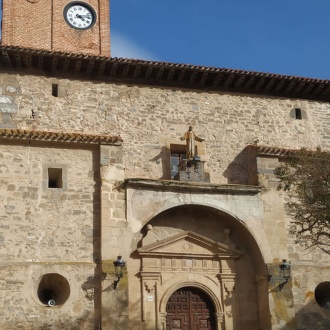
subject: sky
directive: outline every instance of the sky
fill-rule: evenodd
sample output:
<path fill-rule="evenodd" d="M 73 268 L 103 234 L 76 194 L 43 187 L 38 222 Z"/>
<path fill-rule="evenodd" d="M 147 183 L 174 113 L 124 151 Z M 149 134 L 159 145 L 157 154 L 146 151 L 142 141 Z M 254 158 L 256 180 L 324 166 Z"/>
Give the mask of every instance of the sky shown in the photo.
<path fill-rule="evenodd" d="M 111 53 L 113 57 L 121 57 L 196 65 L 253 71 L 323 79 L 330 79 L 330 42 L 329 26 L 330 0 L 188 0 L 111 0 Z"/>

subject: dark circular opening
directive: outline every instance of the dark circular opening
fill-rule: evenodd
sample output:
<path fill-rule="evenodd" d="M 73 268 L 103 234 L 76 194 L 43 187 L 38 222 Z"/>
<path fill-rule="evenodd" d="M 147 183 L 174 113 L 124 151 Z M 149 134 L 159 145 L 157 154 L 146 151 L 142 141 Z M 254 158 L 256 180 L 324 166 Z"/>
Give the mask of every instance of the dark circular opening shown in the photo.
<path fill-rule="evenodd" d="M 326 281 L 328 282 L 323 282 L 318 285 L 317 286 L 314 293 L 316 302 L 323 308 L 328 309 L 330 309 L 330 282 Z"/>
<path fill-rule="evenodd" d="M 54 273 L 50 273 L 42 276 L 38 288 L 38 292 L 37 292 L 40 302 L 47 306 L 62 305 L 66 302 L 69 297 L 70 293 L 70 287 L 68 282 L 62 275 Z"/>

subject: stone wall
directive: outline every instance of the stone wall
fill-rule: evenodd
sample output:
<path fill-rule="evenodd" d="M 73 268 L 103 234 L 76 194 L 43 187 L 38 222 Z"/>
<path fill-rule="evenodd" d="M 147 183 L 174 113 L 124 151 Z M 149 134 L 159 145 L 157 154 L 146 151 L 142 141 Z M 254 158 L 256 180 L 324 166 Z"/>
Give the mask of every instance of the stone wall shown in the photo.
<path fill-rule="evenodd" d="M 301 100 L 239 95 L 229 95 L 214 93 L 119 85 L 75 80 L 57 79 L 24 75 L 1 75 L 2 97 L 12 97 L 0 104 L 2 115 L 1 126 L 47 130 L 120 134 L 124 140 L 124 163 L 126 167 L 126 177 L 170 178 L 169 164 L 165 160 L 168 155 L 167 141 L 171 139 L 183 144 L 179 139 L 191 123 L 197 134 L 205 139 L 206 155 L 201 158 L 206 161 L 210 171 L 211 183 L 244 183 L 248 181 L 247 161 L 244 149 L 247 144 L 255 144 L 291 148 L 307 147 L 314 148 L 320 145 L 325 149 L 330 148 L 329 131 L 326 123 L 330 115 L 330 105 L 325 103 Z M 299 120 L 292 118 L 291 111 L 295 107 L 303 109 L 306 115 L 306 119 Z M 52 84 L 58 84 L 59 97 L 52 96 Z M 12 110 L 9 117 L 7 111 L 1 109 L 8 109 L 8 103 Z"/>
<path fill-rule="evenodd" d="M 248 281 L 241 279 L 238 287 L 244 291 L 243 296 L 248 297 L 249 290 L 253 291 L 250 313 L 241 305 L 243 319 L 254 328 L 258 317 L 266 324 L 269 317 L 255 301 L 264 301 L 273 284 L 261 270 L 268 264 L 276 268 L 283 258 L 292 261 L 292 278 L 282 291 L 269 293 L 273 329 L 305 328 L 305 313 L 317 313 L 321 323 L 326 324 L 326 312 L 316 305 L 313 293 L 319 281 L 326 280 L 329 258 L 314 251 L 302 251 L 289 233 L 289 218 L 284 207 L 287 196 L 276 190 L 277 182 L 272 170 L 278 165 L 278 158 L 250 155 L 245 147 L 250 144 L 266 145 L 286 148 L 315 147 L 330 148 L 327 123 L 330 117 L 330 104 L 318 102 L 242 95 L 232 95 L 160 88 L 142 87 L 25 75 L 2 74 L 0 78 L 0 128 L 10 128 L 119 135 L 124 139 L 123 147 L 103 146 L 99 149 L 56 144 L 48 145 L 33 143 L 2 143 L 0 150 L 0 203 L 5 206 L 1 211 L 0 253 L 2 266 L 0 284 L 10 307 L 1 311 L 3 320 L 15 319 L 15 325 L 24 327 L 29 317 L 39 320 L 37 324 L 45 324 L 51 309 L 42 305 L 34 293 L 43 273 L 57 273 L 67 278 L 73 294 L 62 308 L 52 310 L 58 313 L 64 307 L 65 316 L 83 320 L 100 306 L 98 290 L 102 289 L 103 324 L 123 328 L 131 324 L 137 329 L 144 328 L 140 318 L 141 302 L 139 272 L 140 262 L 133 253 L 139 246 L 145 225 L 150 221 L 162 219 L 161 212 L 184 205 L 201 205 L 207 209 L 205 218 L 201 217 L 205 226 L 216 221 L 207 212 L 221 212 L 213 217 L 221 220 L 226 214 L 229 227 L 237 221 L 245 225 L 232 232 L 238 246 L 240 237 L 248 233 L 249 241 L 242 249 L 245 254 L 240 270 L 248 263 Z M 131 204 L 130 191 L 125 184 L 129 178 L 170 179 L 169 153 L 171 144 L 185 145 L 179 138 L 193 124 L 195 132 L 206 141 L 196 145 L 210 175 L 210 188 L 214 184 L 260 184 L 263 188 L 252 196 L 224 193 L 214 198 L 201 188 L 199 193 L 193 193 L 189 187 L 164 200 L 169 183 L 163 180 L 155 193 L 146 194 L 147 188 L 136 189 L 138 198 Z M 53 164 L 60 166 L 65 174 L 65 187 L 60 190 L 46 189 L 45 184 L 45 170 Z M 113 260 L 120 254 L 128 261 L 127 272 L 115 291 L 112 286 L 114 278 Z M 172 217 L 166 213 L 168 230 L 174 230 L 180 222 L 179 212 Z M 91 328 L 99 316 L 90 316 L 78 329 Z M 16 307 L 21 295 L 28 306 L 35 306 L 33 314 L 28 307 Z M 292 114 L 295 107 L 303 110 L 302 120 L 296 119 Z M 255 275 L 259 276 L 261 289 L 249 285 Z M 93 262 L 103 257 L 102 268 Z M 181 223 L 185 230 L 189 225 L 189 218 Z M 54 87 L 58 89 L 57 96 L 51 94 Z M 214 226 L 212 234 L 224 225 Z M 256 254 L 259 261 L 251 266 Z M 196 225 L 195 232 L 204 231 Z M 245 248 L 251 243 L 253 248 Z"/>
<path fill-rule="evenodd" d="M 99 310 L 100 271 L 95 263 L 96 258 L 100 258 L 100 193 L 96 185 L 99 181 L 99 153 L 97 149 L 88 147 L 40 143 L 26 140 L 20 143 L 2 141 L 0 148 L 0 218 L 0 278 L 2 309 L 1 307 L 0 329 L 43 329 L 50 325 L 54 328 L 69 328 L 68 324 L 75 325 L 69 329 L 91 329 L 100 319 L 93 309 Z M 48 168 L 62 168 L 62 188 L 48 188 Z M 54 295 L 55 307 L 47 307 L 48 295 Z"/>

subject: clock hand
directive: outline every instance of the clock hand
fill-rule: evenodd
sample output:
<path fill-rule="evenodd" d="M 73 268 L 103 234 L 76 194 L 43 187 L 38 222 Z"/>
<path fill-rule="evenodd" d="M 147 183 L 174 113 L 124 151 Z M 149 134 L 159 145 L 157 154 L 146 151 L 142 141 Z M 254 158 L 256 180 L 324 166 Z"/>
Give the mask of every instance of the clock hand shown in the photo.
<path fill-rule="evenodd" d="M 82 15 L 76 14 L 76 18 L 78 18 L 82 20 L 82 21 L 86 21 L 85 20 Z"/>

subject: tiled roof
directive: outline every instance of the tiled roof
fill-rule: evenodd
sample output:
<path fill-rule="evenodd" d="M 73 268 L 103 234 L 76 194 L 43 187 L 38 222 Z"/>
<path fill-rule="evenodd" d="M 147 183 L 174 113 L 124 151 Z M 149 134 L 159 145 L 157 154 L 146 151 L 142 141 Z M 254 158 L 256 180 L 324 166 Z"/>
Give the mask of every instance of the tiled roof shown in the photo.
<path fill-rule="evenodd" d="M 70 133 L 58 132 L 42 131 L 15 129 L 0 129 L 0 139 L 15 140 L 33 140 L 37 141 L 58 142 L 80 143 L 89 144 L 100 144 L 117 145 L 121 145 L 122 142 L 122 138 L 118 136 L 103 135 L 99 135 L 79 133 Z"/>
<path fill-rule="evenodd" d="M 294 155 L 298 153 L 302 149 L 296 149 L 282 148 L 266 146 L 249 145 L 246 147 L 250 150 L 254 150 L 258 156 L 266 156 L 285 157 L 289 157 Z"/>
<path fill-rule="evenodd" d="M 121 58 L 112 58 L 80 54 L 76 54 L 24 48 L 2 45 L 0 49 L 0 69 L 4 71 L 11 70 L 28 73 L 52 75 L 57 76 L 110 82 L 134 85 L 144 85 L 196 90 L 251 94 L 330 101 L 330 81 L 317 79 L 290 76 L 267 73 L 202 66 Z"/>

